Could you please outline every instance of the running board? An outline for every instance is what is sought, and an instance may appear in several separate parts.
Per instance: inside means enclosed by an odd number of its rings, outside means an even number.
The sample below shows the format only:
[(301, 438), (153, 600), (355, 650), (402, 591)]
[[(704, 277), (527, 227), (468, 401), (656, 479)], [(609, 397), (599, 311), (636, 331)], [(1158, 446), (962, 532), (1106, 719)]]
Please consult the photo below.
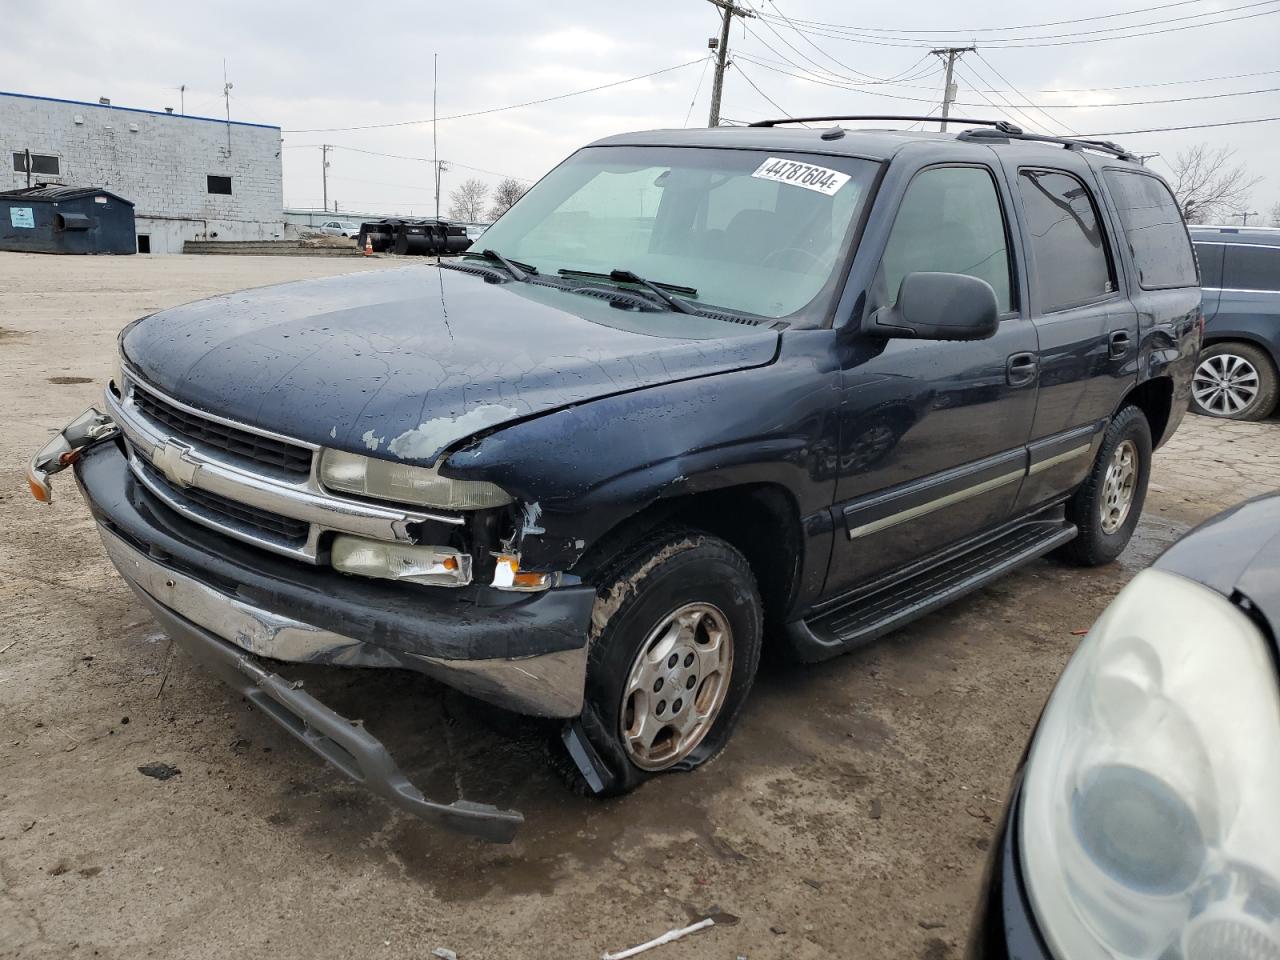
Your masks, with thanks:
[(1063, 519), (1025, 522), (1001, 535), (892, 580), (874, 585), (839, 606), (787, 625), (791, 647), (802, 660), (813, 662), (832, 657), (875, 639), (986, 584), (1072, 540), (1077, 534), (1077, 527)]

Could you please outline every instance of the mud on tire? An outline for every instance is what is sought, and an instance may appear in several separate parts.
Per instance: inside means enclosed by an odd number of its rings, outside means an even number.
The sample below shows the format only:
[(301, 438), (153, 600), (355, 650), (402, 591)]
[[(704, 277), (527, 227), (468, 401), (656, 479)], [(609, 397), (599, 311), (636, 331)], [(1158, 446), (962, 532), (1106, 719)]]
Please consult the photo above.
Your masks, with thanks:
[[(762, 642), (762, 605), (755, 579), (744, 556), (727, 542), (695, 530), (668, 527), (651, 534), (592, 574), (598, 591), (590, 627), (585, 703), (579, 728), (611, 775), (599, 795), (628, 793), (653, 776), (676, 770), (691, 770), (713, 759), (726, 745), (754, 680)], [(577, 793), (594, 794), (559, 742), (553, 744), (553, 766)], [(653, 731), (636, 717), (658, 724), (655, 751), (639, 751), (636, 733)], [(693, 723), (704, 710), (711, 711), (689, 736), (676, 729)], [(730, 645), (728, 667), (724, 668), (724, 644)]]

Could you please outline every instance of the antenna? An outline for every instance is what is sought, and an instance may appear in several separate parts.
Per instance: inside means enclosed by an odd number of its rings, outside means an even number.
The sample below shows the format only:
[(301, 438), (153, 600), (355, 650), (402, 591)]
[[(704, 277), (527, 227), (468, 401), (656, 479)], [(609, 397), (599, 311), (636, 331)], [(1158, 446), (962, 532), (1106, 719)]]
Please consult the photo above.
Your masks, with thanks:
[(432, 125), (433, 147), (433, 166), (435, 170), (435, 218), (439, 220), (440, 184), (440, 163), (438, 157), (437, 119), (438, 60), (438, 53), (433, 53), (433, 110)]

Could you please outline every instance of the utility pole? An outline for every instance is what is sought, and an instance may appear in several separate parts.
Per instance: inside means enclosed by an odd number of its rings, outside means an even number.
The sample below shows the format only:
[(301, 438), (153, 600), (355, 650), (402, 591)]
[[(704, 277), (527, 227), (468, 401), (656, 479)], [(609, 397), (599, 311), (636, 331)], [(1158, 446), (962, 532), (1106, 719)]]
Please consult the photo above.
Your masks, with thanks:
[(1241, 226), (1247, 226), (1249, 216), (1250, 217), (1259, 215), (1257, 211), (1237, 211), (1236, 215), (1241, 216), (1242, 220)]
[(976, 46), (952, 47), (934, 49), (929, 52), (946, 60), (945, 72), (944, 96), (942, 103), (940, 131), (947, 131), (947, 119), (950, 113), (950, 107), (956, 96), (956, 86), (953, 80), (953, 70), (955, 62), (966, 52), (976, 52)]
[(227, 152), (227, 156), (231, 157), (231, 144), (230, 111), (229, 101), (230, 99), (230, 92), (233, 88), (233, 84), (227, 80), (226, 61), (224, 57), (223, 68), (224, 66), (224, 95), (226, 114)]
[(327, 159), (327, 153), (332, 147), (327, 144), (321, 144), (322, 156), (322, 185), (323, 195), (322, 206), (325, 212), (328, 213), (327, 186), (327, 171), (330, 165)]
[(719, 126), (721, 99), (724, 75), (728, 65), (729, 30), (734, 15), (744, 19), (756, 16), (753, 12), (735, 5), (731, 0), (709, 0), (712, 4), (720, 9), (722, 19), (721, 32), (718, 41), (714, 38), (709, 39), (708, 46), (717, 52), (717, 60), (712, 89), (710, 111), (708, 126), (713, 127)]
[(441, 183), (441, 175), (449, 169), (447, 161), (439, 160), (434, 161), (435, 173), (435, 203), (436, 211), (435, 215), (436, 219), (440, 218), (439, 208)]

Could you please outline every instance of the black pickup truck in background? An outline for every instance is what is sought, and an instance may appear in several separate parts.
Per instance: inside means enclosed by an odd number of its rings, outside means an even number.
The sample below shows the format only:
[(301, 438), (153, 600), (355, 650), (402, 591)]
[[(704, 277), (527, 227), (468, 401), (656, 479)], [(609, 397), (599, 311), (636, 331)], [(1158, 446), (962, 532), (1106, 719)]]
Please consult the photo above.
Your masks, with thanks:
[(815, 662), (861, 645), (1051, 550), (1078, 564), (1109, 563), (1126, 545), (1141, 513), (1154, 449), (1172, 434), (1186, 410), (1202, 332), (1200, 280), (1187, 231), (1165, 183), (1115, 144), (1036, 137), (1009, 125), (960, 120), (954, 134), (844, 129), (850, 118), (817, 118), (818, 125), (660, 131), (612, 137), (578, 151), (536, 185), (459, 260), (262, 288), (162, 311), (126, 327), (103, 408), (88, 411), (31, 461), (32, 492), (47, 500), (50, 474), (71, 463), (112, 561), (167, 632), (316, 752), (403, 808), (494, 840), (510, 839), (521, 815), (472, 802), (425, 800), (373, 736), (270, 671), (268, 660), (416, 669), (506, 709), (560, 720), (554, 744), (575, 786), (608, 796), (663, 772), (696, 768), (723, 749), (750, 689), (764, 643)]

